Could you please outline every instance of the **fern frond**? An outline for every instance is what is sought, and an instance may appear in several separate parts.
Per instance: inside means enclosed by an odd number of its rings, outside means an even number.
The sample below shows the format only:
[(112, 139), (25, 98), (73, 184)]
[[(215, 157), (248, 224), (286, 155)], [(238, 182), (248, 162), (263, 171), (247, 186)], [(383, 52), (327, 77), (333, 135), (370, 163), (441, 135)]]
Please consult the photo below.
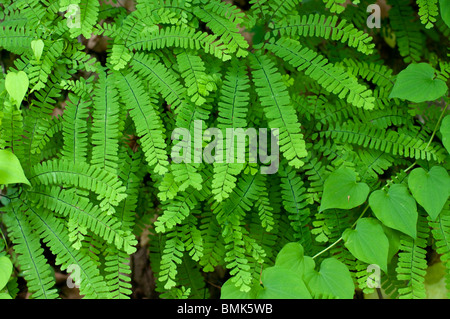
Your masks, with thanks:
[(51, 73), (54, 66), (57, 62), (63, 51), (64, 45), (64, 41), (55, 41), (51, 43), (44, 42), (46, 45), (39, 61), (31, 60), (32, 65), (29, 70), (28, 74), (31, 88), (31, 92), (40, 90), (45, 87), (45, 85)]
[(276, 68), (274, 63), (267, 57), (262, 55), (251, 55), (251, 61), (253, 80), (256, 86), (256, 91), (262, 106), (264, 107), (264, 112), (269, 124), (270, 128), (279, 129), (278, 142), (281, 151), (289, 164), (297, 168), (301, 167), (304, 163), (301, 159), (307, 155), (305, 144), (296, 113), (292, 106), (291, 100), (286, 87), (282, 80), (281, 75)]
[(151, 55), (142, 53), (136, 53), (132, 59), (131, 64), (142, 77), (148, 80), (150, 85), (159, 93), (161, 94), (168, 104), (175, 108), (185, 100), (185, 91), (181, 83), (170, 73), (168, 69)]
[(346, 66), (346, 68), (349, 73), (362, 78), (375, 84), (380, 87), (384, 87), (390, 89), (394, 86), (395, 80), (392, 69), (385, 65), (377, 63), (371, 62), (360, 61), (353, 59), (348, 58), (341, 61), (342, 64)]
[(324, 4), (325, 2), (325, 7), (329, 9), (331, 13), (335, 13), (339, 14), (343, 12), (345, 9), (346, 8), (342, 5), (345, 3), (345, 0), (323, 0)]
[(77, 8), (75, 12), (67, 12), (65, 16), (72, 19), (71, 24), (69, 28), (71, 37), (75, 38), (82, 35), (87, 39), (91, 38), (95, 24), (96, 24), (99, 12), (100, 4), (99, 0), (76, 0), (78, 7), (72, 7)]
[(129, 264), (130, 262), (128, 253), (122, 251), (118, 251), (110, 246), (107, 251), (107, 255), (105, 257), (105, 279), (108, 283), (109, 288), (110, 292), (110, 298), (117, 299), (129, 299), (132, 292), (131, 290), (132, 286), (130, 277), (131, 271)]
[(289, 215), (289, 220), (291, 221), (291, 225), (294, 231), (294, 237), (301, 243), (305, 250), (305, 252), (311, 252), (312, 239), (311, 234), (308, 228), (308, 225), (310, 221), (310, 211), (307, 207), (307, 197), (305, 193), (306, 189), (300, 176), (291, 167), (287, 166), (286, 168), (281, 165), (283, 167), (280, 171), (281, 181), (281, 194), (283, 207)]
[[(246, 119), (248, 110), (248, 105), (250, 97), (248, 90), (250, 86), (248, 77), (244, 69), (240, 65), (237, 59), (233, 59), (228, 67), (220, 92), (220, 100), (218, 103), (218, 128), (226, 131), (227, 128), (243, 128), (247, 127), (247, 123)], [(219, 202), (228, 197), (231, 191), (235, 188), (236, 176), (243, 170), (244, 166), (242, 163), (220, 163), (214, 162), (214, 174), (212, 188), (212, 192), (215, 198)]]
[(90, 102), (76, 95), (69, 93), (68, 97), (69, 97), (63, 116), (64, 120), (62, 126), (64, 143), (61, 151), (64, 159), (72, 162), (73, 164), (87, 161), (88, 143), (87, 121), (89, 110)]
[(419, 7), (419, 12), (418, 12), (421, 22), (421, 23), (425, 25), (425, 28), (429, 29), (433, 27), (437, 17), (439, 13), (438, 4), (438, 0), (416, 0), (417, 4)]
[(200, 225), (199, 227), (202, 235), (203, 241), (203, 255), (199, 262), (204, 272), (210, 272), (214, 271), (215, 267), (219, 265), (223, 259), (223, 257), (225, 254), (225, 248), (223, 238), (221, 235), (222, 229), (217, 220), (211, 211), (203, 211), (200, 221)]
[(53, 254), (56, 255), (56, 265), (61, 265), (61, 270), (66, 270), (69, 266), (73, 265), (78, 267), (78, 271), (79, 278), (73, 278), (76, 284), (80, 284), (80, 294), (88, 299), (103, 299), (108, 298), (109, 294), (108, 288), (96, 265), (92, 262), (90, 258), (81, 251), (78, 251), (72, 247), (67, 229), (64, 226), (51, 212), (36, 209), (27, 203), (23, 202), (24, 208), (28, 215), (28, 220), (33, 224), (43, 241), (50, 249)]
[(191, 187), (182, 192), (181, 192), (174, 197), (163, 202), (163, 214), (159, 216), (155, 223), (155, 228), (156, 232), (165, 232), (172, 229), (178, 224), (182, 223), (192, 212), (198, 203), (208, 197), (211, 180), (210, 174), (202, 171), (200, 176), (202, 177), (203, 183), (202, 187), (198, 189)]
[(223, 233), (225, 244), (226, 253), (224, 259), (226, 266), (230, 271), (231, 279), (235, 286), (242, 291), (247, 292), (251, 289), (252, 285), (255, 281), (255, 271), (254, 262), (262, 263), (265, 256), (264, 250), (253, 239), (249, 237), (247, 231), (240, 225), (235, 225), (229, 224), (224, 227)]
[(170, 26), (172, 27), (163, 28), (144, 35), (137, 40), (127, 43), (128, 49), (151, 51), (168, 47), (175, 47), (194, 50), (197, 49), (201, 49), (205, 52), (214, 56), (221, 60), (226, 61), (231, 58), (229, 48), (214, 36), (201, 31), (197, 31), (193, 28), (176, 26)]
[(38, 189), (27, 192), (34, 196), (30, 198), (38, 207), (42, 206), (52, 211), (68, 217), (81, 226), (90, 230), (110, 244), (114, 244), (118, 249), (122, 249), (129, 254), (133, 253), (136, 249), (134, 248), (136, 241), (135, 236), (120, 229), (120, 224), (115, 217), (105, 214), (98, 206), (94, 206), (87, 198), (77, 195), (72, 192), (55, 187), (43, 189)]
[(327, 130), (321, 131), (320, 136), (329, 137), (341, 143), (349, 143), (359, 145), (371, 149), (379, 150), (394, 155), (398, 155), (415, 159), (421, 159), (443, 161), (444, 157), (444, 151), (438, 144), (432, 144), (427, 149), (427, 143), (424, 141), (406, 134), (402, 134), (391, 130), (386, 131), (366, 124), (360, 125), (349, 122), (342, 124), (336, 124), (335, 127), (330, 126)]
[(92, 116), (93, 120), (92, 129), (92, 150), (91, 165), (110, 171), (112, 173), (117, 173), (118, 165), (118, 155), (119, 119), (120, 106), (118, 99), (118, 94), (115, 88), (113, 76), (100, 73), (98, 82), (94, 92), (95, 96), (93, 106)]
[(205, 71), (206, 71), (205, 65), (201, 57), (192, 54), (192, 53), (185, 51), (181, 51), (177, 56), (177, 60), (179, 68), (181, 75), (185, 81), (185, 85), (187, 88), (187, 95), (190, 96), (190, 100), (197, 105), (201, 105), (206, 102), (205, 96), (208, 96), (211, 91), (215, 88), (214, 82), (209, 78)]
[(415, 13), (409, 5), (409, 0), (389, 0), (388, 2), (393, 6), (389, 12), (390, 24), (395, 34), (397, 46), (400, 54), (406, 63), (417, 62), (421, 61), (421, 57), (423, 56), (424, 38), (421, 32), (421, 26), (418, 21), (414, 21)]
[(22, 137), (24, 128), (23, 127), (23, 120), (22, 111), (12, 104), (9, 99), (4, 101), (2, 111), (3, 114), (2, 119), (2, 129), (0, 132), (0, 140), (2, 143), (0, 147), (5, 148), (9, 148), (19, 159), (21, 158), (20, 154), (21, 154), (23, 150)]
[(372, 42), (372, 37), (366, 33), (354, 27), (355, 26), (344, 19), (338, 21), (339, 19), (338, 15), (329, 16), (317, 14), (312, 14), (308, 15), (294, 16), (282, 20), (276, 24), (270, 25), (274, 36), (289, 37), (289, 38), (306, 37), (319, 37), (327, 40), (329, 39), (346, 43), (351, 47), (356, 49), (362, 53), (367, 54), (371, 54), (375, 45)]
[(166, 236), (164, 247), (161, 256), (160, 269), (158, 273), (158, 281), (164, 283), (164, 289), (170, 289), (176, 286), (176, 277), (178, 272), (177, 268), (180, 263), (181, 265), (185, 247), (182, 240), (182, 235), (181, 231), (177, 229), (174, 229), (166, 233), (165, 238)]
[(44, 251), (40, 244), (40, 238), (26, 219), (26, 215), (21, 210), (20, 204), (13, 202), (8, 206), (7, 211), (3, 219), (9, 231), (14, 246), (14, 250), (18, 256), (18, 262), (21, 270), (27, 283), (27, 286), (32, 298), (39, 299), (54, 299), (58, 297), (57, 291), (54, 287), (55, 283), (55, 279), (50, 266), (44, 255)]
[(237, 226), (244, 219), (246, 212), (248, 212), (254, 204), (258, 196), (258, 188), (256, 185), (257, 175), (242, 174), (240, 177), (236, 186), (228, 199), (222, 202), (213, 202), (212, 207), (213, 211), (216, 215), (217, 221), (222, 225), (232, 224)]
[(400, 299), (422, 299), (426, 298), (425, 284), (424, 284), (427, 266), (426, 253), (427, 241), (429, 234), (429, 229), (425, 217), (420, 213), (417, 228), (417, 238), (415, 239), (408, 236), (401, 236), (399, 258), (396, 270), (398, 280), (402, 280), (406, 281), (406, 287), (400, 288), (398, 290)]
[(182, 264), (178, 268), (177, 282), (183, 287), (189, 287), (190, 291), (189, 299), (205, 299), (209, 298), (209, 292), (206, 286), (205, 280), (203, 276), (197, 263), (185, 254), (183, 256)]
[(440, 255), (440, 259), (446, 268), (446, 287), (448, 291), (447, 295), (450, 295), (450, 231), (450, 212), (449, 208), (448, 203), (444, 207), (442, 211), (438, 216), (436, 221), (431, 221), (431, 217), (428, 217), (428, 222), (431, 228), (431, 232), (436, 244), (436, 252)]
[(192, 214), (196, 213), (193, 211), (186, 219), (184, 224), (182, 225), (181, 230), (183, 233), (184, 242), (185, 250), (194, 261), (199, 261), (203, 256), (203, 239), (200, 231), (197, 227), (197, 218)]
[(124, 44), (115, 43), (112, 48), (111, 51), (111, 55), (109, 56), (110, 62), (113, 66), (113, 69), (117, 71), (122, 69), (126, 67), (131, 59), (132, 58), (132, 54)]
[(97, 199), (101, 201), (100, 204), (101, 209), (105, 211), (112, 210), (112, 206), (117, 206), (120, 201), (126, 197), (125, 190), (120, 180), (118, 180), (117, 176), (98, 168), (82, 162), (79, 162), (74, 165), (69, 161), (61, 159), (59, 160), (52, 160), (44, 162), (33, 167), (29, 177), (28, 178), (33, 185), (48, 185), (52, 184), (73, 186), (91, 191), (97, 194)]
[(316, 81), (329, 92), (336, 94), (342, 99), (346, 98), (347, 102), (359, 107), (370, 110), (374, 108), (374, 98), (371, 91), (359, 83), (352, 77), (347, 74), (344, 69), (335, 66), (324, 57), (311, 49), (304, 47), (297, 41), (287, 38), (282, 38), (275, 42), (273, 38), (265, 47), (276, 55), (283, 59), (294, 67), (299, 71), (303, 71), (309, 76)]
[(221, 1), (204, 1), (199, 5), (194, 7), (193, 12), (200, 20), (206, 23), (206, 26), (210, 28), (215, 35), (219, 36), (223, 43), (228, 49), (229, 53), (236, 53), (236, 57), (245, 57), (248, 53), (247, 49), (249, 45), (241, 33), (235, 21), (229, 19), (229, 16), (227, 16), (228, 10), (224, 11), (221, 7)]
[(157, 101), (153, 95), (149, 95), (144, 89), (144, 84), (137, 76), (132, 73), (125, 74), (121, 72), (115, 74), (117, 88), (119, 89), (121, 98), (124, 104), (128, 109), (135, 125), (137, 134), (140, 138), (139, 140), (148, 165), (152, 167), (157, 174), (164, 175), (168, 170), (168, 160), (166, 152), (166, 144), (164, 134), (164, 128), (156, 108)]

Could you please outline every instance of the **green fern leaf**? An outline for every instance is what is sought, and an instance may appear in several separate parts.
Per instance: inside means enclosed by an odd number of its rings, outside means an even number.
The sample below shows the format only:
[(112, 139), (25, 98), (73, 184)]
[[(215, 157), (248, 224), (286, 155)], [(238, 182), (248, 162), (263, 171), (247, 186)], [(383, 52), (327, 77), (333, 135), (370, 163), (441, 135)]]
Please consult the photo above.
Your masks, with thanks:
[(18, 256), (18, 262), (26, 280), (28, 289), (31, 293), (31, 297), (37, 299), (56, 299), (58, 296), (57, 291), (54, 287), (55, 283), (55, 279), (50, 266), (44, 255), (44, 251), (40, 244), (40, 237), (35, 233), (33, 228), (26, 219), (26, 215), (21, 210), (20, 204), (16, 203), (12, 203), (8, 208), (4, 220), (10, 232), (12, 240), (14, 244), (14, 249)]
[(282, 38), (277, 41), (271, 40), (270, 43), (266, 44), (266, 48), (281, 58), (284, 59), (299, 71), (303, 71), (309, 76), (315, 80), (328, 91), (338, 95), (341, 99), (346, 98), (348, 102), (358, 107), (370, 110), (374, 108), (374, 98), (371, 91), (357, 82), (354, 78), (349, 76), (344, 70), (329, 63), (327, 59), (308, 48), (300, 45), (297, 41), (286, 38)]
[(265, 115), (269, 122), (269, 128), (279, 129), (278, 143), (281, 151), (289, 164), (297, 168), (301, 167), (304, 163), (301, 159), (307, 155), (305, 144), (295, 112), (292, 106), (290, 97), (287, 91), (286, 87), (282, 81), (281, 74), (277, 71), (274, 63), (270, 61), (268, 57), (260, 55), (252, 55), (251, 61), (253, 80), (256, 86), (256, 90), (261, 104), (264, 108)]

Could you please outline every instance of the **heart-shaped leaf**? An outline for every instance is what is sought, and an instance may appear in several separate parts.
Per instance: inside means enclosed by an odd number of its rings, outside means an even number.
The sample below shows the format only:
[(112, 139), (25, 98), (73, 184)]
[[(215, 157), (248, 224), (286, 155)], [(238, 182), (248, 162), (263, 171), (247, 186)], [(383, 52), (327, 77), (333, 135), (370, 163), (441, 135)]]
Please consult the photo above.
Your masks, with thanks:
[(360, 205), (365, 202), (370, 190), (369, 186), (364, 183), (358, 183), (356, 174), (352, 169), (345, 167), (341, 167), (329, 175), (324, 184), (324, 189), (320, 208), (320, 212), (331, 208), (346, 209), (350, 209)]
[(18, 72), (10, 72), (6, 75), (5, 82), (5, 87), (7, 91), (10, 96), (13, 103), (16, 104), (17, 108), (20, 108), (21, 103), (24, 98), (29, 86), (29, 82), (27, 74), (23, 70)]
[(393, 88), (390, 94), (389, 98), (398, 98), (418, 103), (428, 101), (433, 101), (444, 95), (448, 89), (446, 83), (442, 80), (435, 77), (435, 69), (430, 65), (426, 63), (419, 63), (417, 64), (413, 63), (399, 73)]
[(311, 295), (300, 275), (288, 269), (281, 267), (275, 266), (263, 270), (261, 277), (263, 287), (258, 294), (258, 299), (312, 299)]
[(440, 12), (442, 19), (446, 24), (450, 29), (450, 1), (448, 0), (440, 0)]
[(11, 276), (13, 268), (13, 266), (9, 258), (5, 256), (1, 256), (3, 257), (0, 257), (0, 290), (1, 290), (5, 287), (9, 280)]
[(301, 244), (293, 242), (287, 244), (281, 249), (276, 258), (275, 266), (285, 268), (291, 270), (296, 273), (304, 279), (310, 272), (314, 271), (315, 263), (313, 259), (308, 256), (304, 256), (304, 250)]
[(388, 239), (389, 244), (388, 261), (388, 265), (394, 256), (398, 251), (400, 247), (400, 242), (402, 233), (397, 230), (388, 227), (383, 224), (382, 223), (384, 233)]
[(362, 261), (371, 264), (377, 264), (382, 270), (387, 271), (387, 265), (389, 249), (389, 241), (383, 230), (383, 228), (379, 221), (373, 218), (361, 218), (357, 223), (355, 229), (346, 229), (342, 236), (345, 242), (345, 246), (353, 255), (353, 256)]
[(448, 115), (444, 117), (441, 124), (440, 131), (442, 135), (442, 142), (447, 151), (450, 153), (450, 115)]
[(410, 195), (406, 186), (399, 184), (395, 184), (390, 187), (388, 191), (380, 190), (374, 191), (369, 198), (369, 204), (374, 214), (382, 223), (391, 228), (396, 229), (414, 238), (416, 237), (417, 220), (418, 218), (417, 207), (415, 199)]
[(433, 166), (428, 173), (422, 168), (416, 168), (408, 175), (408, 185), (412, 194), (416, 200), (426, 211), (433, 220), (435, 221), (444, 206), (450, 193), (450, 178), (446, 169), (440, 166)]
[(18, 183), (24, 183), (30, 186), (30, 183), (26, 177), (24, 173), (21, 165), (18, 159), (15, 154), (14, 154), (8, 150), (0, 150), (0, 185), (4, 185)]
[(43, 40), (39, 39), (37, 40), (35, 40), (31, 41), (31, 47), (35, 57), (37, 61), (39, 61), (42, 55), (42, 53), (44, 48), (44, 44)]
[(346, 265), (334, 258), (327, 258), (322, 261), (319, 272), (315, 271), (309, 273), (306, 283), (313, 295), (318, 295), (331, 296), (343, 299), (351, 299), (353, 298), (355, 286), (350, 273)]

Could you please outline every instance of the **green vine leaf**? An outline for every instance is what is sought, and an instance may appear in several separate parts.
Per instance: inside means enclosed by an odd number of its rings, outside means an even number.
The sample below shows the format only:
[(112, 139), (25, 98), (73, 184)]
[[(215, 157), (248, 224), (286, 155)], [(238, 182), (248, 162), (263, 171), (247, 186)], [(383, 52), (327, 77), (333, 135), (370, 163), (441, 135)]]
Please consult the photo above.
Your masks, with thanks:
[(42, 39), (37, 39), (39, 40), (34, 40), (31, 42), (31, 46), (34, 56), (35, 57), (37, 61), (39, 61), (42, 55), (44, 47), (44, 43)]
[(416, 202), (412, 196), (410, 195), (406, 186), (399, 184), (395, 184), (390, 187), (388, 191), (380, 190), (374, 191), (369, 198), (369, 204), (376, 217), (384, 224), (389, 227), (400, 231), (414, 238), (416, 237), (417, 220), (418, 216)]
[(442, 135), (442, 142), (448, 153), (449, 152), (450, 154), (450, 115), (448, 115), (444, 117), (441, 124), (440, 131)]
[(389, 248), (389, 241), (383, 230), (382, 226), (379, 221), (373, 218), (362, 218), (358, 220), (355, 229), (346, 229), (343, 234), (342, 237), (347, 248), (356, 258), (366, 263), (379, 265), (382, 270), (387, 271), (387, 264)]
[(265, 269), (262, 273), (261, 280), (263, 287), (258, 294), (258, 299), (312, 299), (311, 295), (307, 287), (299, 274), (282, 267), (275, 266)]
[(282, 248), (278, 254), (275, 262), (275, 266), (285, 268), (290, 270), (300, 275), (304, 280), (308, 275), (308, 274), (314, 270), (315, 264), (314, 260), (308, 256), (304, 256), (304, 250), (303, 246), (299, 243), (288, 243)]
[(370, 190), (369, 186), (365, 183), (358, 183), (356, 172), (349, 168), (343, 167), (333, 172), (325, 181), (323, 194), (319, 212), (332, 208), (345, 209), (351, 209), (360, 205), (365, 202)]
[(439, 0), (440, 6), (440, 11), (442, 19), (450, 29), (450, 1), (446, 0)]
[(408, 178), (408, 185), (412, 194), (416, 200), (426, 211), (434, 222), (436, 220), (443, 208), (450, 194), (450, 178), (446, 169), (440, 166), (433, 166), (428, 172), (421, 168), (414, 169), (410, 174)]
[(13, 267), (13, 266), (9, 258), (5, 256), (1, 256), (0, 259), (0, 291), (5, 287), (9, 280), (12, 273)]
[(388, 98), (398, 98), (418, 103), (429, 101), (433, 101), (443, 96), (447, 91), (447, 85), (443, 80), (436, 78), (436, 71), (432, 66), (427, 63), (421, 63), (415, 64), (413, 63), (399, 73), (397, 79), (391, 92)]
[(10, 96), (12, 101), (17, 107), (19, 109), (22, 101), (24, 98), (29, 86), (29, 82), (27, 74), (23, 70), (18, 72), (10, 72), (6, 75), (5, 82), (5, 87)]
[(29, 181), (26, 177), (23, 170), (19, 160), (16, 155), (8, 150), (0, 150), (0, 185), (5, 185), (17, 183), (22, 183), (26, 184), (30, 186), (31, 185)]
[(355, 287), (352, 277), (348, 268), (346, 265), (334, 258), (327, 258), (322, 261), (319, 271), (310, 272), (306, 281), (309, 289), (315, 295), (331, 296), (342, 299), (353, 299)]

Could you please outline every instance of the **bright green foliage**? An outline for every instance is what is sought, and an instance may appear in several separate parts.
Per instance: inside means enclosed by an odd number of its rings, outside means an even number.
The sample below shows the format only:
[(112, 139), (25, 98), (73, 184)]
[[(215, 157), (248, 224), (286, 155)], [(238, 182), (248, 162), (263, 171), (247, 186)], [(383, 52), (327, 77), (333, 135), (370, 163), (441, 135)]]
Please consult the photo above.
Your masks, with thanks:
[(356, 174), (351, 168), (343, 167), (336, 170), (329, 176), (324, 184), (324, 189), (320, 209), (322, 211), (332, 208), (345, 209), (350, 209), (360, 205), (365, 202), (369, 191), (368, 185), (364, 183), (358, 183)]
[(433, 166), (428, 172), (421, 168), (417, 168), (412, 171), (408, 178), (408, 186), (417, 202), (423, 207), (430, 216), (432, 220), (436, 220), (437, 217), (442, 210), (450, 194), (450, 178), (447, 171), (443, 167), (437, 166)]
[(396, 98), (406, 99), (410, 101), (418, 103), (422, 102), (435, 100), (445, 94), (448, 89), (445, 81), (436, 78), (436, 72), (429, 64), (423, 63), (411, 64), (404, 70), (400, 72), (390, 95), (391, 98)]
[(446, 115), (443, 120), (440, 128), (440, 131), (442, 135), (442, 142), (447, 151), (450, 152), (450, 116)]
[(30, 185), (30, 183), (24, 174), (23, 170), (19, 161), (17, 157), (13, 153), (8, 150), (0, 150), (0, 185), (5, 185), (19, 183), (24, 183)]
[(369, 264), (375, 264), (385, 271), (387, 270), (387, 265), (389, 242), (387, 237), (384, 232), (380, 222), (378, 220), (371, 218), (363, 218), (357, 221), (356, 229), (347, 229), (343, 234), (345, 245), (354, 256), (360, 260)]
[[(430, 252), (436, 251), (445, 267), (447, 287), (450, 291), (449, 120), (450, 38), (448, 0), (387, 0), (389, 11), (383, 10), (380, 29), (367, 27), (369, 1), (317, 0), (260, 0), (238, 1), (204, 0), (148, 0), (120, 1), (76, 0), (0, 0), (0, 42), (2, 69), (0, 73), (0, 224), (8, 250), (0, 250), (0, 296), (18, 297), (17, 279), (26, 284), (19, 287), (31, 298), (51, 299), (64, 297), (54, 273), (70, 274), (82, 297), (123, 299), (139, 296), (138, 266), (144, 263), (153, 276), (151, 295), (163, 298), (207, 298), (220, 295), (224, 298), (353, 298), (372, 291), (370, 267), (381, 270), (382, 288), (391, 298), (426, 298), (425, 276)], [(184, 162), (173, 157), (183, 143)], [(12, 262), (12, 270), (4, 274), (5, 257)]]
[(5, 256), (1, 256), (0, 259), (0, 292), (5, 287), (8, 282), (10, 278), (12, 273), (13, 267), (12, 263), (9, 258)]
[(378, 190), (371, 193), (369, 200), (369, 204), (375, 216), (387, 226), (391, 228), (396, 229), (414, 238), (416, 237), (417, 215), (418, 217), (416, 201), (409, 193), (407, 187), (401, 184), (393, 184), (387, 192), (383, 190)]
[(28, 89), (29, 84), (29, 80), (27, 74), (22, 71), (16, 72), (18, 73), (12, 72), (7, 74), (5, 78), (5, 88), (9, 95), (12, 102), (19, 108), (23, 99), (24, 99), (26, 93)]
[(304, 250), (301, 244), (292, 242), (285, 245), (278, 254), (274, 266), (267, 268), (262, 271), (259, 285), (254, 285), (249, 292), (243, 293), (230, 285), (231, 279), (225, 283), (221, 292), (221, 298), (226, 299), (301, 299), (322, 298), (333, 298), (352, 299), (355, 287), (353, 281), (347, 266), (334, 258), (327, 258), (323, 260), (318, 270), (315, 270), (315, 263), (312, 257), (304, 256)]
[(450, 3), (447, 1), (443, 0), (439, 0), (440, 7), (440, 11), (442, 19), (446, 24), (449, 28), (450, 26)]

